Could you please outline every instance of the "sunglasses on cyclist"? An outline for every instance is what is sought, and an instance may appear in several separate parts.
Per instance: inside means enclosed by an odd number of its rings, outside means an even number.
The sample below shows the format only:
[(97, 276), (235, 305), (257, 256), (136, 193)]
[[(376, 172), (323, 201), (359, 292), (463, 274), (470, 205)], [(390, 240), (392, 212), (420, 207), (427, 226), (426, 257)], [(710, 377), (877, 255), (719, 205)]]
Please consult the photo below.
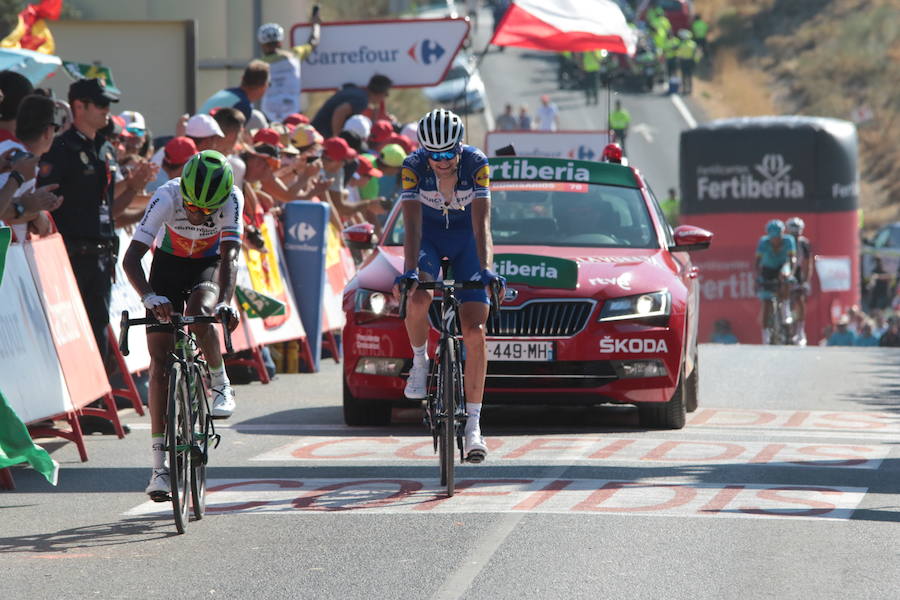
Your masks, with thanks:
[(200, 207), (193, 204), (184, 200), (183, 201), (183, 205), (186, 210), (192, 213), (202, 213), (207, 216), (212, 214), (218, 210), (217, 208), (212, 208), (214, 209)]
[(446, 151), (442, 152), (430, 152), (428, 156), (431, 160), (439, 162), (442, 161), (446, 161), (454, 159), (458, 154), (454, 151)]

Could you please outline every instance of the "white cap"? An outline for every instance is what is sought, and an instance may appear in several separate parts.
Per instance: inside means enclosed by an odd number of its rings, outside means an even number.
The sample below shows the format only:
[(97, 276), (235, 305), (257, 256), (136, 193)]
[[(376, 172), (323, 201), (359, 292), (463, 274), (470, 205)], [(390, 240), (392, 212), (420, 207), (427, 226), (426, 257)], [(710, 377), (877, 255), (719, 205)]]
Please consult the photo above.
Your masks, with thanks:
[(225, 137), (218, 123), (208, 114), (196, 114), (189, 119), (186, 125), (185, 135), (194, 138), (204, 138), (214, 136)]
[(357, 134), (364, 143), (369, 138), (372, 127), (372, 121), (367, 116), (360, 114), (355, 114), (346, 120), (343, 126), (343, 130), (352, 132)]
[(263, 112), (257, 109), (253, 109), (250, 118), (246, 124), (246, 129), (254, 134), (259, 129), (266, 128), (269, 126), (268, 121)]
[(404, 125), (401, 130), (401, 135), (406, 137), (413, 141), (417, 141), (418, 137), (417, 134), (418, 124), (415, 120)]
[(136, 111), (127, 110), (122, 112), (119, 116), (125, 120), (126, 128), (132, 126), (146, 131), (146, 123), (142, 114)]

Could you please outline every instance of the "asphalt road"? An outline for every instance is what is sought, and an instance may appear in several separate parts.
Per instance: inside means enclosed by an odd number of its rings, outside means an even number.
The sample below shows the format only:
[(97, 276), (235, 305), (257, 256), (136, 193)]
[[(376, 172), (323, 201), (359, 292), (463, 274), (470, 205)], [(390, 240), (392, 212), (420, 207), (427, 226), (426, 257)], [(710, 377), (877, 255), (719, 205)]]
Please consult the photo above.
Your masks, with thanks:
[[(900, 583), (900, 498), (897, 440), (900, 436), (900, 352), (889, 349), (782, 348), (702, 345), (700, 408), (681, 432), (641, 429), (630, 407), (486, 407), (482, 422), (492, 453), (484, 465), (458, 467), (458, 496), (443, 500), (429, 441), (414, 415), (400, 413), (390, 427), (376, 430), (344, 427), (341, 419), (340, 366), (325, 360), (319, 374), (281, 375), (271, 384), (238, 386), (238, 413), (222, 428), (223, 442), (211, 457), (208, 515), (178, 536), (166, 506), (149, 503), (144, 495), (150, 457), (147, 418), (122, 412), (133, 431), (125, 439), (93, 435), (88, 441), (89, 462), (80, 463), (73, 444), (53, 441), (45, 444), (62, 466), (58, 488), (52, 488), (31, 470), (14, 468), (17, 491), (0, 493), (0, 586), (8, 598), (420, 598), (424, 599), (627, 598), (705, 599), (734, 598), (896, 598)], [(535, 106), (541, 93), (549, 93), (562, 108), (565, 128), (603, 127), (606, 118), (574, 92), (554, 92), (554, 66), (538, 55), (511, 50), (490, 53), (482, 66), (495, 108), (509, 98)], [(653, 140), (634, 134), (628, 152), (661, 193), (677, 181), (677, 131), (688, 124), (669, 96), (621, 96), (637, 122), (647, 124)]]
[(900, 438), (900, 378), (894, 374), (900, 353), (886, 349), (784, 348), (702, 345), (701, 405), (683, 431), (642, 430), (631, 407), (486, 407), (483, 426), (493, 451), (484, 465), (458, 467), (458, 496), (445, 501), (436, 480), (437, 464), (421, 424), (400, 412), (390, 428), (350, 429), (341, 423), (339, 366), (325, 361), (319, 374), (281, 375), (271, 384), (238, 386), (239, 411), (222, 430), (224, 443), (212, 455), (207, 516), (177, 536), (168, 507), (146, 502), (149, 450), (146, 418), (122, 412), (133, 432), (124, 439), (94, 435), (88, 439), (89, 462), (80, 463), (73, 444), (52, 442), (47, 445), (62, 466), (58, 488), (52, 488), (30, 469), (14, 469), (18, 490), (0, 495), (0, 574), (10, 598), (211, 598), (895, 598), (900, 580), (895, 564), (900, 542), (900, 469), (895, 441)]

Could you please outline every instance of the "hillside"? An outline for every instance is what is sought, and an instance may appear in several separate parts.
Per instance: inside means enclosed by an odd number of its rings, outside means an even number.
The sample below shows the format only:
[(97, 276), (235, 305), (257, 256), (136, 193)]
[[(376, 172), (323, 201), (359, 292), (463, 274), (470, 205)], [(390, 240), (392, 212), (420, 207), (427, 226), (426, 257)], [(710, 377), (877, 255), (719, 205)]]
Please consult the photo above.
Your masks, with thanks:
[(896, 0), (750, 0), (742, 3), (731, 0), (695, 0), (695, 8), (710, 24), (711, 55), (694, 95), (712, 118), (774, 114), (802, 114), (858, 120), (860, 142), (861, 198), (867, 228), (900, 218), (900, 82), (900, 3)]

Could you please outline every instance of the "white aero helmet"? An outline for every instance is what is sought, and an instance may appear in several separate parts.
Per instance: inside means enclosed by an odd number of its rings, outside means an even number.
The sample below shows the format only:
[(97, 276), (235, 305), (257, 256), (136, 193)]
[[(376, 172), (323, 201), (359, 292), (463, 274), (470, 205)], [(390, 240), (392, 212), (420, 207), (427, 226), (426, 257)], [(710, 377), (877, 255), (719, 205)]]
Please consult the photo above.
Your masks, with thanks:
[(265, 44), (269, 43), (280, 42), (284, 40), (284, 30), (282, 26), (276, 23), (267, 23), (260, 26), (258, 30), (257, 37), (260, 44)]
[(786, 228), (788, 232), (796, 234), (801, 234), (805, 228), (805, 224), (803, 220), (799, 217), (791, 217), (786, 223)]
[(464, 134), (464, 126), (459, 116), (449, 110), (438, 108), (426, 114), (418, 123), (417, 134), (420, 145), (428, 151), (433, 152), (441, 152), (453, 150), (462, 141)]

